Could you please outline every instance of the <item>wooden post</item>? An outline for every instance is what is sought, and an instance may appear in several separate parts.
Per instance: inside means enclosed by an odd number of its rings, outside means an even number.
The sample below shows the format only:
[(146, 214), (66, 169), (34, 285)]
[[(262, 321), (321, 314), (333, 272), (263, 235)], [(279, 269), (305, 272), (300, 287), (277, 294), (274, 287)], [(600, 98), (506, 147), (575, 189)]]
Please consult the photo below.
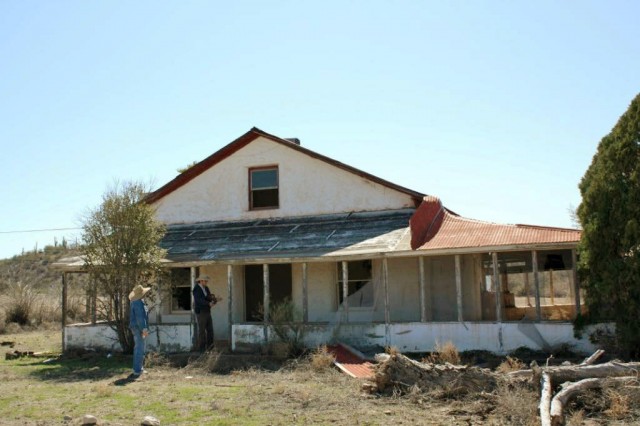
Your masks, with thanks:
[(554, 292), (555, 294), (553, 279), (553, 269), (549, 269), (549, 279), (550, 293), (550, 297), (551, 305), (555, 305), (555, 299)]
[(307, 263), (303, 261), (302, 266), (302, 303), (303, 323), (308, 323), (308, 276)]
[(455, 257), (455, 275), (456, 285), (457, 305), (458, 321), (463, 323), (463, 310), (462, 287), (462, 281), (461, 262), (461, 258), (458, 253)]
[(233, 267), (230, 263), (227, 266), (227, 288), (228, 292), (227, 296), (228, 298), (227, 302), (228, 316), (229, 347), (232, 352), (233, 350), (233, 290)]
[(197, 331), (198, 330), (194, 331), (195, 321), (195, 306), (193, 294), (193, 290), (196, 284), (195, 279), (196, 281), (196, 268), (192, 266), (190, 269), (190, 276), (191, 292), (190, 296), (191, 300), (190, 331), (191, 335), (190, 336), (192, 344), (195, 348), (196, 342)]
[(264, 336), (265, 344), (268, 343), (268, 335), (269, 313), (269, 301), (270, 297), (269, 278), (269, 264), (263, 264), (263, 316), (264, 332)]
[(530, 286), (528, 272), (525, 267), (525, 270), (523, 270), (524, 278), (524, 284), (526, 296), (527, 306), (531, 306), (530, 299)]
[(419, 274), (420, 296), (421, 321), (422, 322), (427, 322), (427, 308), (426, 299), (427, 295), (425, 274), (424, 263), (424, 257), (420, 256), (418, 258)]
[(536, 317), (536, 321), (540, 322), (542, 318), (540, 290), (540, 284), (538, 266), (538, 260), (537, 251), (533, 249), (532, 254), (532, 259), (533, 273), (535, 292)]
[(390, 316), (390, 305), (388, 283), (388, 261), (387, 257), (382, 259), (383, 275), (383, 281), (384, 301), (384, 305), (385, 325), (389, 325), (391, 321)]
[(62, 352), (65, 352), (66, 348), (65, 340), (66, 336), (66, 326), (67, 304), (67, 283), (66, 276), (67, 272), (62, 272), (62, 298), (61, 305), (62, 313), (61, 317), (62, 333)]
[(342, 290), (343, 294), (343, 313), (345, 322), (348, 322), (348, 318), (349, 314), (348, 309), (349, 308), (348, 303), (348, 262), (342, 260), (342, 274), (343, 286)]
[(572, 252), (572, 270), (574, 285), (575, 309), (576, 310), (574, 318), (581, 313), (580, 285), (578, 276), (577, 271), (577, 254), (576, 249), (572, 249), (571, 254)]
[(94, 279), (91, 286), (92, 288), (92, 312), (91, 321), (94, 326), (97, 322), (97, 281), (96, 283)]
[(492, 263), (493, 269), (494, 283), (496, 295), (496, 322), (502, 322), (502, 300), (503, 300), (500, 282), (499, 270), (498, 257), (497, 252), (492, 252)]

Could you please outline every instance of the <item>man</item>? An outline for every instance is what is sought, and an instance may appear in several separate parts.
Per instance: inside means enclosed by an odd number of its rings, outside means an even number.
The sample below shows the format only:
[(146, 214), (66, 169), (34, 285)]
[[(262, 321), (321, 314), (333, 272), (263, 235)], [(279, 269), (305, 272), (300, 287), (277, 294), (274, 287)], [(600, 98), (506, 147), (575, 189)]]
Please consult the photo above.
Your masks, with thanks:
[(143, 364), (145, 353), (145, 340), (149, 333), (148, 316), (148, 309), (143, 299), (144, 297), (151, 289), (150, 287), (146, 288), (138, 285), (129, 293), (130, 307), (130, 319), (129, 326), (134, 338), (133, 365), (133, 371), (132, 378), (138, 378), (144, 371)]
[(213, 346), (214, 340), (213, 324), (211, 314), (211, 309), (219, 300), (209, 289), (207, 285), (210, 280), (209, 275), (199, 275), (196, 280), (196, 284), (193, 289), (194, 303), (194, 308), (196, 316), (197, 330), (197, 336), (196, 349), (203, 352)]

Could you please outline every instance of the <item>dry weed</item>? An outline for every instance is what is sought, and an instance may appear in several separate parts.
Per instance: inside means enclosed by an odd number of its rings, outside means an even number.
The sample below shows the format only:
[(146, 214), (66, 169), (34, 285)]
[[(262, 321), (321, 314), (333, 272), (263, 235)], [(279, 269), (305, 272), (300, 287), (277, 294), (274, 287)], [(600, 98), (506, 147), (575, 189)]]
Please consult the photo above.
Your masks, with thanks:
[(108, 398), (112, 397), (114, 393), (114, 387), (109, 385), (102, 383), (93, 387), (93, 389), (92, 393), (98, 397), (103, 398)]
[(584, 423), (585, 418), (585, 414), (583, 410), (578, 410), (574, 412), (567, 418), (566, 422), (566, 426), (582, 426)]
[(630, 396), (623, 393), (618, 390), (612, 388), (604, 389), (604, 394), (606, 398), (609, 402), (609, 407), (603, 412), (606, 416), (612, 419), (619, 420), (625, 418), (630, 412)]
[(170, 365), (170, 361), (164, 354), (157, 352), (147, 352), (145, 359), (145, 365), (150, 368), (157, 367), (166, 367)]
[(539, 396), (535, 389), (528, 383), (514, 383), (504, 382), (499, 384), (496, 394), (494, 416), (507, 422), (503, 424), (525, 426), (539, 425), (538, 408)]
[(318, 371), (323, 371), (329, 368), (333, 367), (335, 360), (335, 356), (331, 353), (329, 351), (326, 345), (322, 345), (312, 352), (310, 356), (310, 364), (313, 370)]
[(525, 365), (521, 360), (507, 356), (506, 358), (496, 369), (497, 372), (504, 373), (521, 370), (526, 368)]
[(448, 341), (443, 344), (436, 342), (433, 352), (423, 359), (422, 362), (432, 363), (437, 364), (443, 364), (448, 363), (456, 365), (461, 365), (461, 358), (458, 349), (452, 341)]

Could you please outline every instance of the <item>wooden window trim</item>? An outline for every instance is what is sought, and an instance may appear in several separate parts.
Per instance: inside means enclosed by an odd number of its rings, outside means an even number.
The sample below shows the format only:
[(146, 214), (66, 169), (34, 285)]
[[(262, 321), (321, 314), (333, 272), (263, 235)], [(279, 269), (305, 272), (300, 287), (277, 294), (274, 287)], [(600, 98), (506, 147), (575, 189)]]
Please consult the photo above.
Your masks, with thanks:
[[(268, 165), (266, 166), (252, 167), (248, 169), (248, 203), (249, 211), (271, 210), (280, 208), (280, 188), (279, 169), (278, 165)], [(261, 207), (254, 207), (253, 204), (252, 193), (253, 195), (252, 180), (252, 173), (255, 171), (262, 171), (265, 170), (276, 170), (277, 186), (274, 188), (278, 190), (278, 201), (277, 205), (273, 206)]]

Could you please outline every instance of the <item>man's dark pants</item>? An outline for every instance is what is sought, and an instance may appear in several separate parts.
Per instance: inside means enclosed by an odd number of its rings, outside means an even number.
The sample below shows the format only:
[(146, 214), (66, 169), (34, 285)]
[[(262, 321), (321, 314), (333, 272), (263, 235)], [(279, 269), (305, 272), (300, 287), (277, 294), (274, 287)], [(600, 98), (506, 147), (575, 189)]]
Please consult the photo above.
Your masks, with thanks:
[(210, 311), (196, 313), (197, 327), (197, 334), (198, 338), (196, 344), (196, 346), (199, 351), (204, 351), (212, 347), (214, 342), (214, 338), (213, 325)]

